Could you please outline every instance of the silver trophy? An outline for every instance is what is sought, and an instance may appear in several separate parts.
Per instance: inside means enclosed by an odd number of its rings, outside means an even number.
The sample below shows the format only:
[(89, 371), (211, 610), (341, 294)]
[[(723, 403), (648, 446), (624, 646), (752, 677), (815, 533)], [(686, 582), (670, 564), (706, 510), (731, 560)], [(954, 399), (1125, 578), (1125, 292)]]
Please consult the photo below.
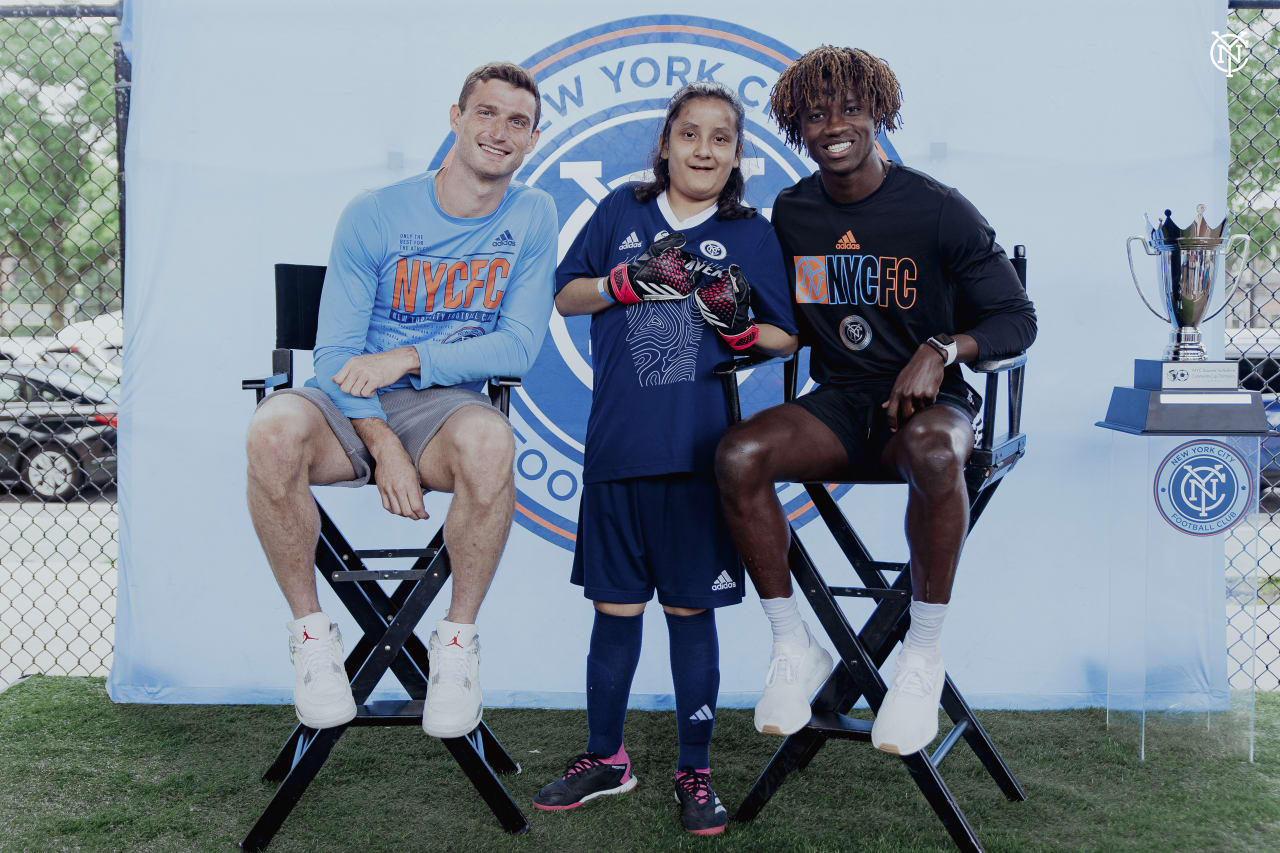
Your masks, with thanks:
[[(1204, 220), (1204, 205), (1198, 205), (1195, 221), (1185, 229), (1178, 228), (1171, 218), (1171, 211), (1166, 210), (1158, 226), (1152, 226), (1148, 216), (1149, 240), (1137, 235), (1127, 239), (1126, 248), (1134, 284), (1145, 305), (1158, 317), (1175, 327), (1164, 353), (1165, 361), (1198, 362), (1207, 360), (1198, 324), (1213, 318), (1225, 308), (1234, 292), (1239, 275), (1234, 275), (1220, 307), (1211, 314), (1205, 316), (1220, 275), (1220, 259), (1231, 251), (1234, 244), (1250, 242), (1247, 234), (1239, 234), (1225, 238), (1226, 219), (1215, 229)], [(1137, 240), (1149, 256), (1159, 256), (1161, 291), (1165, 312), (1161, 313), (1147, 299), (1134, 268), (1132, 245)]]

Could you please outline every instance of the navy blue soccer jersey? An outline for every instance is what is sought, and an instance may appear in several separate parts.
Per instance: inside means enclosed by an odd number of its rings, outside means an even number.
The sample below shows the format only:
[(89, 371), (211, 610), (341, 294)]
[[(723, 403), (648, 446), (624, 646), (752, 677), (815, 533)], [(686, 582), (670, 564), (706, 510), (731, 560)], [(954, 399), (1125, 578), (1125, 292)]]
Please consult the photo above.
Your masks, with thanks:
[[(592, 315), (590, 334), (594, 394), (585, 441), (584, 479), (587, 483), (711, 469), (716, 445), (729, 423), (722, 384), (711, 370), (735, 353), (703, 321), (692, 298), (682, 300), (611, 306)], [(636, 200), (632, 183), (616, 189), (600, 203), (559, 264), (556, 275), (556, 293), (573, 279), (605, 276), (615, 265), (634, 260), (645, 248), (669, 232), (680, 231), (686, 236), (685, 250), (696, 256), (710, 274), (737, 263), (752, 286), (752, 312), (756, 320), (795, 333), (786, 267), (772, 225), (761, 216), (732, 220), (716, 219), (714, 206), (681, 223), (662, 196), (644, 204)]]

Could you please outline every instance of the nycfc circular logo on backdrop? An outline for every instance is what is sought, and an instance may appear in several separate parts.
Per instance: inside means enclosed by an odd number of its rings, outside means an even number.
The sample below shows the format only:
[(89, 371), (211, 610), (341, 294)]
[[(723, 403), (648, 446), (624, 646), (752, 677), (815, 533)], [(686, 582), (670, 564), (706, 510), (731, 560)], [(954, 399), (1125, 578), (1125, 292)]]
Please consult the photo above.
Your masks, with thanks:
[(864, 319), (857, 315), (851, 315), (843, 319), (840, 326), (840, 335), (843, 343), (849, 350), (860, 351), (871, 343), (872, 333), (871, 328)]
[[(800, 54), (762, 33), (722, 21), (685, 15), (651, 15), (610, 22), (572, 35), (536, 53), (522, 63), (538, 80), (543, 107), (540, 141), (514, 179), (552, 194), (558, 213), (558, 261), (607, 193), (628, 181), (647, 180), (669, 96), (688, 82), (715, 80), (735, 92), (745, 105), (746, 123), (741, 161), (748, 202), (768, 218), (777, 193), (813, 171), (812, 163), (787, 147), (766, 113), (768, 94), (781, 71)], [(564, 318), (553, 311), (549, 329), (535, 363), (512, 396), (510, 417), (516, 436), (517, 521), (522, 527), (570, 550), (574, 547), (580, 498), (585, 430), (593, 390), (588, 316)], [(781, 401), (780, 367), (773, 365), (739, 375), (744, 416)], [(803, 488), (789, 484), (778, 491), (789, 521), (800, 526), (816, 514)], [(699, 246), (706, 258), (732, 263), (725, 246), (711, 239)], [(439, 148), (431, 166), (438, 169), (454, 146), (451, 134)], [(665, 233), (660, 231), (634, 250), (632, 256)], [(882, 138), (881, 145), (894, 160), (892, 149)]]
[(1254, 488), (1252, 469), (1241, 453), (1223, 442), (1202, 439), (1183, 444), (1168, 454), (1157, 469), (1154, 486), (1154, 496), (1161, 515), (1174, 527), (1190, 535), (1207, 536), (1223, 532), (1241, 520), (1253, 504)]

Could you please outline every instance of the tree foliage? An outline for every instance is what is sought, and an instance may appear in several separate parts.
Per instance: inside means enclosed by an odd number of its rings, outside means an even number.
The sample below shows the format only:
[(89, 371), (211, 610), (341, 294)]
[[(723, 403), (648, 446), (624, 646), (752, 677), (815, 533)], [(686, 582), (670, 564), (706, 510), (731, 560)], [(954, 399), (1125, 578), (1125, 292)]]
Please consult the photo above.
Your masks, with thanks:
[(1277, 208), (1280, 198), (1280, 40), (1280, 23), (1275, 12), (1236, 11), (1231, 14), (1230, 28), (1234, 33), (1248, 33), (1248, 58), (1243, 68), (1227, 79), (1232, 158), (1229, 169), (1229, 206), (1233, 221), (1233, 233), (1247, 232), (1253, 237), (1253, 256), (1268, 259), (1273, 267), (1280, 247), (1280, 213)]
[(0, 210), (3, 214), (0, 253), (11, 255), (19, 262), (4, 299), (27, 301), (46, 301), (58, 306), (49, 322), (56, 328), (79, 316), (91, 316), (118, 305), (120, 291), (115, 138), (113, 38), (110, 26), (97, 19), (0, 19)]

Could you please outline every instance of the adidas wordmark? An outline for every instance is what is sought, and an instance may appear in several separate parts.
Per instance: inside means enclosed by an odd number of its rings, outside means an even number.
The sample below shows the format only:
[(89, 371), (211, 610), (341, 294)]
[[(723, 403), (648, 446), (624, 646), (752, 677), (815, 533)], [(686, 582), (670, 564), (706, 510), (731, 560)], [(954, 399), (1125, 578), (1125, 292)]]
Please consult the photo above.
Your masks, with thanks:
[(730, 576), (726, 570), (721, 572), (714, 582), (711, 588), (712, 591), (717, 591), (737, 588), (737, 584)]

